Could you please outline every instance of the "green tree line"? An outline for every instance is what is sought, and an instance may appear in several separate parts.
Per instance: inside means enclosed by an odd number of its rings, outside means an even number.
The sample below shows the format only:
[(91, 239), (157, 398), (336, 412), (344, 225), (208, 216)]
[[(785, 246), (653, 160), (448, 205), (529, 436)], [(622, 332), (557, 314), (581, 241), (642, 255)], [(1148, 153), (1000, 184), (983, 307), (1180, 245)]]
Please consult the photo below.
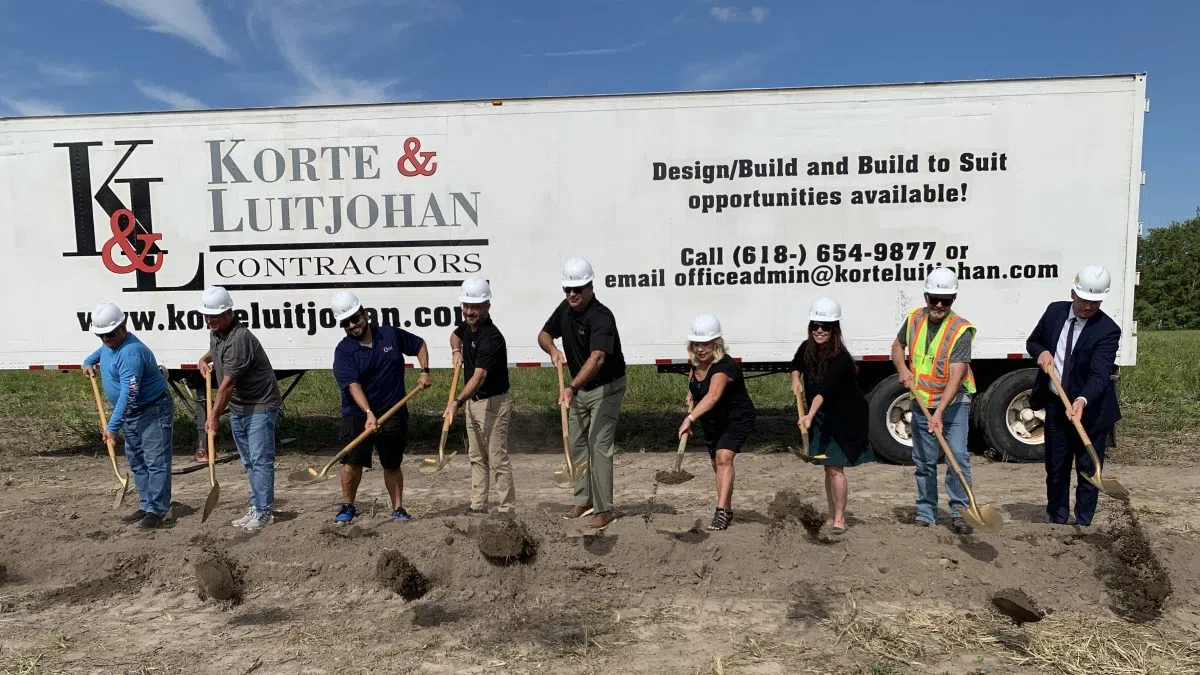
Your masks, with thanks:
[(1188, 220), (1149, 230), (1138, 242), (1137, 269), (1140, 273), (1140, 283), (1135, 292), (1134, 316), (1141, 330), (1200, 329), (1200, 208), (1195, 216)]

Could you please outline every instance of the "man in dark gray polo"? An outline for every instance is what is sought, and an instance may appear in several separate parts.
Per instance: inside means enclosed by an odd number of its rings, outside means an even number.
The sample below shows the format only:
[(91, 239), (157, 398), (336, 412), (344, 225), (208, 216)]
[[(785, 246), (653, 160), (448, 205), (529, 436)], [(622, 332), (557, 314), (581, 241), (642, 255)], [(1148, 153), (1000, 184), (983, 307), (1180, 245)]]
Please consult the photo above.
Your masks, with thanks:
[(202, 375), (213, 371), (219, 385), (212, 404), (212, 414), (206, 421), (206, 430), (215, 434), (219, 428), (219, 420), (228, 405), (232, 433), (248, 477), (251, 493), (249, 510), (245, 516), (233, 521), (233, 525), (254, 532), (273, 522), (274, 469), (275, 455), (275, 428), (278, 411), (282, 406), (282, 397), (272, 365), (258, 339), (233, 316), (233, 300), (225, 288), (213, 286), (204, 291), (200, 308), (210, 332), (210, 349), (198, 362)]

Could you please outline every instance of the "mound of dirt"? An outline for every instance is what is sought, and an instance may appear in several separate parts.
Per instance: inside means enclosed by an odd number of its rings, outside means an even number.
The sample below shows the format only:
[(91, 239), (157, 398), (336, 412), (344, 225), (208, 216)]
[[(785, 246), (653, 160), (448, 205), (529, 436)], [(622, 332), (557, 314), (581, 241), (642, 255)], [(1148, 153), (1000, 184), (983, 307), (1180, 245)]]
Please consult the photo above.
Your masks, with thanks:
[(994, 606), (1003, 614), (1019, 625), (1025, 623), (1036, 622), (1044, 618), (1045, 614), (1038, 606), (1036, 602), (1020, 589), (1004, 589), (993, 594), (991, 600)]
[(74, 604), (81, 604), (106, 599), (118, 594), (133, 591), (145, 583), (149, 568), (147, 555), (138, 555), (120, 558), (105, 576), (47, 592), (43, 597), (44, 602), (62, 602)]
[(464, 617), (464, 612), (457, 607), (438, 604), (427, 604), (416, 608), (413, 613), (412, 624), (421, 627), (433, 627), (453, 623)]
[(0, 562), (0, 584), (7, 583), (8, 579), (7, 566)]
[(812, 539), (818, 539), (820, 530), (824, 523), (824, 519), (818, 511), (808, 502), (803, 500), (797, 492), (790, 490), (784, 490), (776, 493), (768, 508), (768, 514), (776, 523), (799, 522)]
[(678, 485), (694, 478), (694, 475), (685, 470), (673, 471), (661, 470), (655, 473), (655, 480), (659, 483), (669, 485)]
[(1104, 546), (1107, 554), (1102, 557), (1096, 569), (1096, 576), (1104, 582), (1110, 593), (1110, 609), (1124, 620), (1137, 623), (1151, 621), (1160, 617), (1162, 606), (1173, 590), (1169, 576), (1153, 551), (1132, 507), (1124, 500), (1110, 500), (1116, 507), (1109, 525), (1104, 532)]
[(349, 525), (340, 525), (327, 523), (319, 530), (320, 534), (327, 536), (346, 539), (367, 538), (373, 538), (378, 536), (377, 531), (365, 529), (353, 524)]
[(203, 601), (212, 598), (219, 602), (237, 605), (242, 601), (244, 588), (243, 580), (244, 570), (222, 552), (206, 552), (195, 565), (195, 573), (197, 580), (197, 595)]
[(536, 542), (530, 535), (524, 523), (508, 519), (489, 519), (480, 524), (478, 532), (478, 548), (481, 554), (490, 561), (499, 564), (526, 563), (536, 554)]
[(428, 592), (430, 585), (428, 578), (400, 552), (395, 550), (387, 550), (379, 557), (376, 567), (376, 580), (385, 588), (398, 594), (407, 601), (412, 601), (423, 596)]

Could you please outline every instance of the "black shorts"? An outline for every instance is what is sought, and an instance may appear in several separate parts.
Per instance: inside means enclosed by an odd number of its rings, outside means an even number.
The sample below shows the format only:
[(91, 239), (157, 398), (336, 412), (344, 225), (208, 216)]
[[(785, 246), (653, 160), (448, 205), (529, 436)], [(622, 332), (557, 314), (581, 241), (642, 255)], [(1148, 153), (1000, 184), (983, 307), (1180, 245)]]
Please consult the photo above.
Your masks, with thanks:
[(710, 433), (706, 430), (707, 447), (711, 459), (715, 459), (717, 451), (721, 449), (727, 449), (738, 455), (754, 429), (754, 421), (739, 421), (723, 427), (714, 429)]
[[(381, 428), (367, 437), (341, 459), (341, 463), (371, 468), (372, 464), (372, 451), (376, 451), (379, 456), (379, 462), (384, 470), (396, 470), (400, 468), (406, 447), (407, 421), (393, 416), (384, 423)], [(366, 421), (365, 417), (343, 416), (340, 437), (342, 443), (347, 444), (364, 431)]]

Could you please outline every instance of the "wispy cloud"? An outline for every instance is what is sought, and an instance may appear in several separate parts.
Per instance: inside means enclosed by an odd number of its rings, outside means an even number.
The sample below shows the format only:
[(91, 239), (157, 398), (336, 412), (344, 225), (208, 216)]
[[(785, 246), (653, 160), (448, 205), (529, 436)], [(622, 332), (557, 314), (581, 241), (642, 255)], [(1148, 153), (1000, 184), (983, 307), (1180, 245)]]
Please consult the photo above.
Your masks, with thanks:
[(762, 66), (776, 51), (768, 49), (762, 49), (743, 52), (735, 56), (717, 61), (706, 61), (689, 65), (684, 69), (683, 85), (688, 88), (706, 90), (740, 85), (745, 79), (756, 76)]
[(534, 53), (527, 53), (522, 56), (562, 57), (593, 56), (608, 55), (631, 52), (645, 45), (645, 41), (638, 42), (616, 47), (571, 50), (567, 51)]
[(66, 114), (66, 110), (60, 105), (52, 102), (41, 100), (24, 98), (10, 99), (0, 99), (0, 102), (10, 110), (17, 115), (24, 116), (61, 115)]
[(147, 24), (149, 30), (175, 36), (203, 49), (214, 56), (227, 61), (234, 60), (234, 52), (217, 31), (208, 13), (200, 0), (104, 0), (110, 5)]
[[(396, 0), (377, 2), (362, 0), (344, 0), (333, 3), (322, 0), (252, 0), (247, 21), (248, 30), (257, 43), (257, 25), (261, 23), (287, 69), (301, 82), (302, 88), (285, 98), (287, 104), (302, 105), (384, 102), (396, 98), (391, 89), (417, 69), (417, 61), (397, 54), (392, 46), (397, 36), (418, 22), (456, 16), (458, 9), (453, 3), (430, 0)], [(344, 74), (351, 67), (344, 65), (349, 51), (358, 54), (375, 49), (374, 58), (385, 58), (396, 64), (397, 75), (386, 78), (366, 78)]]
[(140, 93), (149, 99), (163, 103), (177, 110), (206, 108), (205, 104), (199, 100), (185, 93), (141, 81), (136, 81), (135, 86)]
[(38, 63), (36, 67), (39, 74), (48, 80), (56, 84), (67, 85), (83, 85), (105, 74), (82, 66), (70, 64)]
[(747, 10), (731, 6), (725, 7), (715, 6), (710, 9), (710, 15), (720, 22), (739, 22), (762, 23), (766, 18), (768, 12), (766, 8), (759, 6), (754, 6)]

